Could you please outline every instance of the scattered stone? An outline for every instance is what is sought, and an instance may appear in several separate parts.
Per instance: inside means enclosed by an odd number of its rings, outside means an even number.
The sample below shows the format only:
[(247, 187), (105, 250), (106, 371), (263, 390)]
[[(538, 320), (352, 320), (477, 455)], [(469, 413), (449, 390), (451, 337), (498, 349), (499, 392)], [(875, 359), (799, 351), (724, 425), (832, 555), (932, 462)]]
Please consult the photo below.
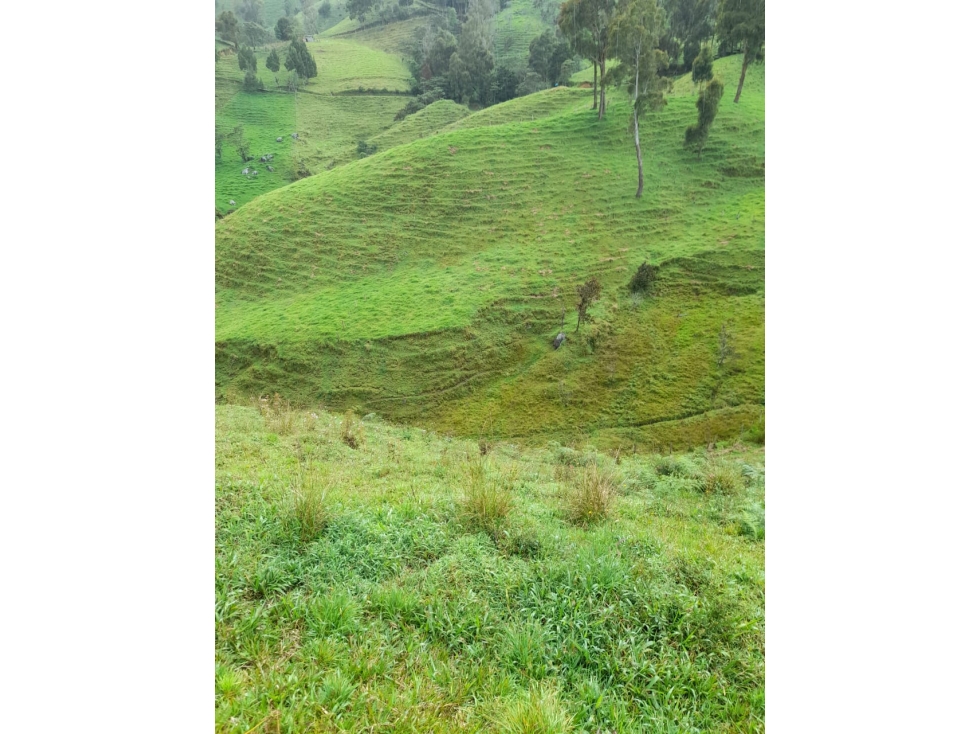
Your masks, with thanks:
[(298, 133), (295, 133), (291, 134), (291, 136), (294, 140), (298, 140)]
[(283, 142), (283, 136), (282, 138), (281, 136), (276, 138), (276, 142), (280, 142), (279, 143)]
[(267, 156), (264, 155), (260, 157), (260, 162), (264, 163), (267, 162)]
[(233, 199), (229, 201), (229, 205), (234, 206), (236, 205), (235, 199), (234, 201)]
[(363, 417), (362, 421), (368, 422), (372, 421), (376, 419), (376, 414), (372, 412)]
[(557, 336), (553, 341), (553, 348), (558, 349), (566, 339), (566, 336), (564, 332), (560, 332)]
[(271, 165), (267, 165), (266, 168), (269, 172), (273, 172), (274, 170), (274, 169)]
[(248, 175), (250, 172), (250, 170), (247, 166), (242, 172), (243, 175)]

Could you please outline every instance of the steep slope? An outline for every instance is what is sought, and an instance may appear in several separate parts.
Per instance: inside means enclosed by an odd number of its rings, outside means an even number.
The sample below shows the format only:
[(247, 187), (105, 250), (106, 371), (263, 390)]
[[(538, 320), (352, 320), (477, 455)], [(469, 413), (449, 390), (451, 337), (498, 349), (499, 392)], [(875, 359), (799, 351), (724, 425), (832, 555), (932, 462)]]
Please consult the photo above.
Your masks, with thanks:
[[(224, 399), (276, 391), (293, 398), (368, 411), (454, 433), (591, 440), (606, 445), (684, 446), (736, 434), (762, 419), (764, 396), (764, 70), (752, 67), (740, 104), (727, 93), (702, 159), (682, 148), (683, 129), (697, 119), (693, 96), (682, 94), (642, 124), (647, 194), (635, 200), (635, 154), (628, 133), (628, 101), (613, 93), (606, 121), (596, 121), (588, 90), (550, 90), (466, 117), (445, 133), (400, 146), (261, 196), (217, 225), (217, 390)], [(575, 334), (575, 287), (593, 275), (603, 284), (603, 296)], [(631, 297), (625, 285), (644, 259), (660, 267), (652, 295)], [(717, 61), (718, 74), (736, 80), (736, 58)], [(566, 97), (550, 117), (532, 117), (559, 94)], [(556, 352), (549, 343), (562, 327), (571, 338)]]

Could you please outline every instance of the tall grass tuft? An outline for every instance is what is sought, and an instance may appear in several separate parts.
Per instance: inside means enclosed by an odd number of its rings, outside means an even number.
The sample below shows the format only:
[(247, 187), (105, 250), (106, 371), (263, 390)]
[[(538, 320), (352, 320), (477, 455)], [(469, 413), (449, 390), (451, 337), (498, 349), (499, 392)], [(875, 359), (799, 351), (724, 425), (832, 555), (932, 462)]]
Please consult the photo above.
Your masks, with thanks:
[(293, 408), (288, 400), (275, 393), (271, 399), (263, 397), (258, 398), (256, 402), (268, 430), (281, 435), (290, 435), (311, 430), (315, 425), (316, 418), (314, 414)]
[(498, 730), (504, 734), (563, 734), (571, 730), (571, 721), (554, 692), (535, 686), (527, 696), (514, 700), (503, 710), (498, 722)]
[(587, 525), (607, 518), (619, 489), (619, 479), (611, 469), (599, 466), (597, 462), (584, 467), (573, 477), (565, 497), (569, 518), (572, 523), (580, 525)]
[(512, 487), (515, 480), (511, 472), (500, 476), (493, 476), (489, 470), (489, 462), (484, 455), (467, 456), (463, 466), (463, 485), (464, 495), (462, 503), (462, 509), (465, 519), (475, 526), (486, 531), (495, 537), (499, 532), (503, 522), (513, 507), (513, 494)]
[(727, 464), (709, 463), (696, 479), (695, 487), (705, 494), (733, 494), (744, 488), (745, 479), (741, 471)]
[(365, 443), (365, 430), (362, 421), (354, 416), (352, 411), (348, 410), (343, 417), (340, 428), (341, 440), (352, 449), (356, 449)]
[(291, 485), (289, 499), (289, 514), (297, 526), (300, 541), (306, 543), (316, 538), (323, 531), (328, 519), (328, 501), (329, 483), (325, 477), (308, 463), (300, 463)]

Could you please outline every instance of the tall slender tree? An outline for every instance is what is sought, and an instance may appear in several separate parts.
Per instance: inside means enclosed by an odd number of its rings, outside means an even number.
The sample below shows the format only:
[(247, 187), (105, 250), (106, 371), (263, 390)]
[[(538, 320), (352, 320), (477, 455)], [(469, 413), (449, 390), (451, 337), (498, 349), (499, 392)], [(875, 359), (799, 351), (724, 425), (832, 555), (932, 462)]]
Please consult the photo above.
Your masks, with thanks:
[(723, 41), (741, 47), (743, 55), (742, 68), (734, 103), (739, 102), (748, 65), (757, 59), (765, 40), (765, 0), (721, 0), (717, 24), (717, 35)]
[(664, 94), (669, 85), (669, 80), (659, 74), (668, 66), (669, 61), (667, 55), (657, 47), (664, 28), (664, 13), (655, 0), (629, 0), (627, 4), (620, 6), (610, 28), (610, 37), (620, 63), (612, 72), (613, 83), (626, 85), (632, 97), (633, 117), (633, 135), (637, 158), (638, 176), (637, 198), (642, 196), (644, 185), (644, 173), (638, 121), (647, 112), (661, 108), (667, 103)]
[(610, 26), (618, 4), (622, 0), (568, 0), (561, 8), (566, 17), (563, 26), (559, 25), (567, 36), (579, 33), (575, 28), (582, 27), (581, 34), (587, 33), (587, 42), (584, 46), (589, 48), (593, 60), (597, 68), (598, 96), (598, 115), (600, 120), (604, 117), (606, 105), (607, 63), (611, 48)]
[(590, 24), (586, 22), (585, 13), (589, 12), (591, 6), (581, 0), (569, 0), (561, 5), (557, 20), (558, 26), (564, 36), (568, 39), (572, 49), (577, 55), (587, 59), (593, 64), (593, 110), (598, 108), (598, 48), (592, 35)]

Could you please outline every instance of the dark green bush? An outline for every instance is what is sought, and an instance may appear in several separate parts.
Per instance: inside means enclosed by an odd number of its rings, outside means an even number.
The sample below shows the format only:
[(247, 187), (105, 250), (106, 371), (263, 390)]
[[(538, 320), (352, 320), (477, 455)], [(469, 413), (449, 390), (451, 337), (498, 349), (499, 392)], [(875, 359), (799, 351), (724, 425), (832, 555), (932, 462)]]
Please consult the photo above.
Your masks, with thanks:
[(629, 286), (630, 291), (634, 293), (639, 292), (647, 292), (654, 282), (656, 274), (656, 269), (647, 262), (643, 261), (630, 281)]

